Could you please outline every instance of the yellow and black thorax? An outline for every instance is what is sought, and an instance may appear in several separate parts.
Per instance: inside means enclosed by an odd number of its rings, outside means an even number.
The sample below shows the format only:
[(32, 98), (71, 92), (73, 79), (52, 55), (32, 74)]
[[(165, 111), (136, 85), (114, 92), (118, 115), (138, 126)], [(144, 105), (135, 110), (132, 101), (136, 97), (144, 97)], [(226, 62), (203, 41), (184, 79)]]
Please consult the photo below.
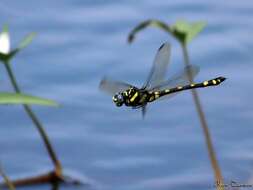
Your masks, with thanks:
[(124, 97), (124, 102), (126, 106), (130, 106), (135, 107), (144, 105), (148, 102), (150, 95), (150, 94), (147, 90), (139, 89), (135, 87), (132, 87), (122, 92), (123, 99)]

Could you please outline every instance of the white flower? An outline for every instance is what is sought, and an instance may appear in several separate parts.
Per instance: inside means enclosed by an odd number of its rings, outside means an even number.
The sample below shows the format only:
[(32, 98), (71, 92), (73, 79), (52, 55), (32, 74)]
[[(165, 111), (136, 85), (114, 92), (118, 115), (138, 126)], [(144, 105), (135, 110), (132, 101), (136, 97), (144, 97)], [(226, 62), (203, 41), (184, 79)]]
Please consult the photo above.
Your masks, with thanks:
[(1, 33), (0, 34), (0, 52), (4, 54), (8, 54), (10, 51), (10, 39), (9, 34), (7, 30), (5, 32), (5, 30)]

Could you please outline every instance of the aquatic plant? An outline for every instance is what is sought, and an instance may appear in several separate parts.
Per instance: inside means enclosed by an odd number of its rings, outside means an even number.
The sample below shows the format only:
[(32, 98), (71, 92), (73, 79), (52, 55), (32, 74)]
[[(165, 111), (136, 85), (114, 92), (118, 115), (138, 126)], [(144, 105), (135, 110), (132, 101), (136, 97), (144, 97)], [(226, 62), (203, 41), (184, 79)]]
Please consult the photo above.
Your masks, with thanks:
[(15, 190), (15, 188), (13, 184), (12, 183), (9, 178), (4, 171), (1, 165), (0, 166), (0, 177), (1, 175), (4, 180), (7, 187), (11, 190)]
[[(34, 104), (48, 106), (56, 106), (59, 105), (55, 102), (51, 100), (46, 99), (33, 96), (19, 93), (0, 92), (0, 104)], [(35, 34), (33, 33), (29, 35), (21, 42), (17, 48), (11, 51), (10, 48), (10, 39), (7, 26), (5, 26), (2, 33), (0, 35), (0, 60), (8, 67), (9, 63), (8, 63), (11, 58), (15, 56), (18, 52), (27, 46), (30, 42)]]
[[(135, 38), (137, 33), (149, 27), (154, 27), (164, 31), (168, 34), (175, 38), (180, 44), (182, 49), (184, 60), (185, 66), (189, 66), (190, 62), (188, 50), (187, 45), (203, 30), (206, 25), (206, 22), (198, 22), (190, 23), (186, 21), (182, 20), (177, 21), (174, 25), (168, 25), (168, 24), (159, 20), (147, 20), (140, 23), (129, 33), (128, 38), (128, 42), (131, 43), (133, 42)], [(208, 153), (214, 173), (215, 180), (221, 184), (224, 184), (222, 174), (218, 163), (208, 127), (207, 120), (204, 113), (203, 109), (201, 105), (200, 99), (196, 89), (191, 89), (192, 95), (198, 115), (204, 135), (206, 144), (208, 151)], [(192, 72), (188, 72), (188, 79), (190, 83), (194, 83), (191, 73)], [(217, 189), (223, 189), (223, 185), (217, 187)]]
[(65, 180), (65, 176), (63, 175), (62, 166), (55, 152), (46, 132), (42, 124), (32, 109), (28, 104), (36, 104), (48, 106), (57, 106), (58, 104), (53, 101), (32, 96), (23, 94), (18, 84), (15, 76), (12, 70), (11, 65), (11, 60), (23, 49), (30, 44), (34, 37), (36, 33), (32, 33), (26, 36), (19, 44), (17, 48), (11, 49), (10, 42), (9, 31), (6, 25), (0, 35), (0, 61), (4, 64), (7, 74), (14, 89), (15, 93), (0, 93), (0, 104), (22, 104), (23, 107), (26, 113), (38, 131), (42, 139), (48, 153), (54, 166), (53, 171), (49, 171), (48, 173), (33, 177), (29, 178), (22, 179), (18, 179), (12, 182), (16, 185), (25, 185), (54, 182), (64, 182), (68, 183), (72, 180)]

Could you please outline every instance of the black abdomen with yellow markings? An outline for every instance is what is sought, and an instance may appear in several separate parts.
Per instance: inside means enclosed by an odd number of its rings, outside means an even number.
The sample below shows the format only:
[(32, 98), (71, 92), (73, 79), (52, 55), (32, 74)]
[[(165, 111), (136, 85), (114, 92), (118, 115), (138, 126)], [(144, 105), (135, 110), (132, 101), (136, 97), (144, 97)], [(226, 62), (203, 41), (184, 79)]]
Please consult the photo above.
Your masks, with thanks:
[(135, 87), (131, 87), (123, 92), (122, 93), (123, 98), (125, 106), (136, 107), (140, 107), (145, 105), (149, 102), (152, 102), (158, 99), (167, 95), (186, 90), (197, 88), (203, 88), (212, 86), (216, 86), (223, 82), (226, 78), (222, 77), (219, 77), (214, 79), (202, 82), (203, 83), (194, 83), (187, 85), (183, 86), (179, 86), (162, 90), (152, 91), (145, 90), (139, 89)]
[(218, 85), (226, 79), (227, 78), (221, 77), (219, 77), (217, 78), (202, 82), (203, 83), (194, 83), (187, 85), (183, 86), (179, 86), (172, 88), (159, 91), (156, 91), (152, 92), (153, 95), (149, 101), (150, 102), (151, 102), (161, 97), (165, 96), (169, 94), (175, 93), (180, 91), (192, 89), (197, 88), (202, 88), (212, 86), (216, 86)]

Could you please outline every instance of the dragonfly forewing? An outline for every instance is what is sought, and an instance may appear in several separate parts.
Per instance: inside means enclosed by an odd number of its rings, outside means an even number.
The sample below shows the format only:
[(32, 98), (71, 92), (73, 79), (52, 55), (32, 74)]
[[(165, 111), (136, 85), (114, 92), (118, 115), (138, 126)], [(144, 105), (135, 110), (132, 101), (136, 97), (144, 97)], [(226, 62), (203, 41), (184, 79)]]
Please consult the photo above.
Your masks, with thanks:
[(151, 70), (147, 78), (146, 82), (143, 87), (144, 88), (149, 89), (157, 85), (165, 80), (165, 77), (168, 65), (169, 65), (170, 51), (171, 48), (169, 43), (164, 43), (158, 50), (155, 57)]
[(133, 85), (128, 84), (124, 82), (118, 81), (116, 81), (107, 77), (104, 77), (101, 81), (99, 87), (99, 89), (111, 95), (115, 95), (117, 93), (122, 92), (126, 90), (131, 87), (133, 87)]

